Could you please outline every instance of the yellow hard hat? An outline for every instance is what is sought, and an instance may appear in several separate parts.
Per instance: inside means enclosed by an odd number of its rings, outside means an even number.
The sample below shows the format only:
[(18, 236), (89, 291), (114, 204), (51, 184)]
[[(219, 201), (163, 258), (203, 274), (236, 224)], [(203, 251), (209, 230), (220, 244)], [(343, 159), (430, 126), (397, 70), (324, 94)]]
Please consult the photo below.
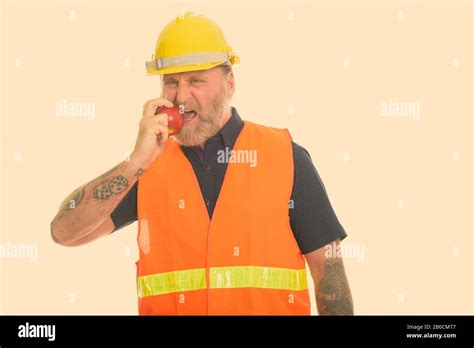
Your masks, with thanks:
[(157, 41), (155, 52), (151, 60), (146, 62), (146, 67), (147, 75), (155, 75), (168, 74), (209, 69), (221, 64), (228, 64), (233, 65), (239, 63), (240, 59), (227, 44), (224, 36), (221, 30), (217, 24), (204, 16), (187, 11), (181, 14), (174, 20), (169, 23), (162, 31)]

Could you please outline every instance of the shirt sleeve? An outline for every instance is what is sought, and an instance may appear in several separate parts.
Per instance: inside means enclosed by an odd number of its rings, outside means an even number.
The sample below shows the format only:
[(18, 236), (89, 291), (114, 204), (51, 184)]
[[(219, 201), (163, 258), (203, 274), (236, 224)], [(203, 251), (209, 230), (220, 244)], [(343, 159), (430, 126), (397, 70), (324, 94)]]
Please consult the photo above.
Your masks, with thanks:
[(343, 240), (347, 234), (338, 219), (332, 207), (323, 183), (314, 165), (308, 152), (304, 148), (293, 142), (292, 142), (294, 165), (294, 178), (292, 195), (293, 207), (290, 206), (290, 224), (299, 247), (303, 254), (309, 253), (322, 247), (338, 239)]
[(110, 216), (115, 226), (114, 232), (132, 223), (137, 220), (137, 196), (138, 180), (135, 183), (119, 204), (113, 211)]

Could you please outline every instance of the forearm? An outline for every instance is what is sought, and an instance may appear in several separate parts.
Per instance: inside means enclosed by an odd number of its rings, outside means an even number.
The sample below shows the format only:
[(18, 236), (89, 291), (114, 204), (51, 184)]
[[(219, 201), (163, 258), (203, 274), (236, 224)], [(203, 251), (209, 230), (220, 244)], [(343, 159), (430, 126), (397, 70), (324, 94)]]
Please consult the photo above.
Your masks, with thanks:
[(51, 223), (51, 232), (53, 240), (60, 244), (69, 244), (73, 242), (84, 238), (100, 225), (112, 212), (135, 183), (143, 172), (143, 170), (138, 162), (129, 160), (121, 162), (113, 168), (90, 182), (78, 188), (67, 197), (62, 203), (56, 216)]
[(352, 298), (348, 282), (344, 268), (342, 258), (336, 257), (332, 258), (328, 258), (325, 260), (323, 265), (315, 277), (315, 286), (317, 306), (319, 315), (353, 315), (354, 313)]

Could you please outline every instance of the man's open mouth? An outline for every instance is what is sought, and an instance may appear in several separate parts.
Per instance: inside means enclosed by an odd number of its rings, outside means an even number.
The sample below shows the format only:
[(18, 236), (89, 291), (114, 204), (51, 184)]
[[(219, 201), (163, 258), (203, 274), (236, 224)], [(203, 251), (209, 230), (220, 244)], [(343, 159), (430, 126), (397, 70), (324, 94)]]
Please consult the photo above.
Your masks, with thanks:
[(195, 118), (197, 115), (197, 113), (193, 110), (184, 110), (184, 118), (185, 122), (188, 122)]

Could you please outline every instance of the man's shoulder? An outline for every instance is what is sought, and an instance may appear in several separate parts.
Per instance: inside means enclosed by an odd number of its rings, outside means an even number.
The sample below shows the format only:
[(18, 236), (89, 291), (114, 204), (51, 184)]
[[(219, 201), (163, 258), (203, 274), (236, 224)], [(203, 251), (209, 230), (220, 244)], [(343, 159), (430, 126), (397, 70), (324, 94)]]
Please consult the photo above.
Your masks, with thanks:
[(302, 160), (307, 160), (311, 161), (311, 157), (308, 151), (303, 147), (296, 143), (297, 142), (292, 141), (291, 144), (292, 144), (293, 154), (296, 158), (296, 156)]
[(244, 124), (247, 124), (247, 127), (253, 128), (262, 132), (269, 134), (286, 134), (290, 135), (291, 142), (293, 155), (296, 160), (307, 162), (311, 162), (311, 157), (308, 150), (294, 141), (293, 140), (287, 128), (281, 128), (270, 126), (247, 120), (243, 120)]
[(285, 138), (289, 138), (291, 141), (291, 136), (287, 128), (281, 128), (265, 125), (251, 121), (244, 120), (244, 129), (252, 133), (264, 136), (284, 136)]

